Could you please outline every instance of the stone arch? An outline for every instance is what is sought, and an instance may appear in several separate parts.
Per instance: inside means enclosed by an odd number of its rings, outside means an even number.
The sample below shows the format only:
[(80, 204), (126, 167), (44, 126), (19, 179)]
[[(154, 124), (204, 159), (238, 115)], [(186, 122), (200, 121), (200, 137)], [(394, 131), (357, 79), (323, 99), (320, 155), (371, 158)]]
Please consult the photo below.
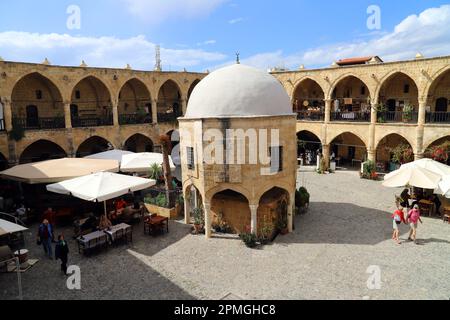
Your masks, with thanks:
[[(446, 99), (447, 105), (446, 111), (448, 114), (450, 107), (449, 108), (450, 94), (450, 66), (446, 66), (433, 76), (426, 90), (427, 106), (431, 106), (431, 111), (435, 111), (439, 101)], [(434, 121), (437, 122), (450, 122), (450, 116), (444, 114), (445, 118), (440, 121)]]
[(292, 196), (287, 189), (277, 186), (273, 186), (260, 195), (258, 204), (257, 219), (257, 227), (259, 234), (263, 228), (270, 227), (273, 233), (277, 231), (282, 223), (287, 229), (289, 222), (289, 207), (292, 206)]
[(13, 122), (21, 126), (26, 129), (53, 129), (65, 127), (63, 97), (60, 90), (53, 81), (39, 72), (32, 72), (23, 76), (17, 81), (12, 89), (11, 95)]
[(302, 160), (304, 165), (312, 165), (316, 164), (317, 158), (317, 151), (322, 149), (322, 141), (318, 135), (310, 131), (306, 130), (302, 130), (297, 133), (298, 146), (297, 151), (298, 149), (298, 155), (297, 153), (298, 158)]
[[(377, 88), (376, 97), (379, 103), (387, 103), (388, 111), (391, 112), (395, 112), (395, 104), (392, 106), (386, 102), (391, 101), (398, 102), (402, 100), (404, 101), (412, 99), (411, 103), (418, 111), (419, 103), (419, 87), (417, 83), (411, 75), (406, 72), (398, 70), (394, 70), (386, 75), (380, 82)], [(408, 86), (408, 92), (406, 92), (406, 86)]]
[(170, 122), (175, 120), (182, 115), (182, 94), (181, 87), (175, 80), (169, 79), (161, 86), (158, 92), (158, 100), (157, 104), (158, 118), (158, 122)]
[(153, 152), (154, 148), (154, 143), (151, 138), (145, 135), (139, 133), (131, 135), (128, 139), (126, 139), (123, 145), (123, 149), (127, 151), (136, 152)]
[(438, 82), (440, 77), (447, 75), (445, 74), (448, 72), (450, 72), (450, 65), (446, 65), (446, 66), (440, 69), (430, 76), (426, 86), (424, 88), (422, 92), (422, 96), (426, 97), (430, 96), (430, 92), (434, 84), (435, 85), (437, 80)]
[(226, 188), (213, 194), (211, 198), (211, 206), (212, 226), (225, 224), (232, 228), (234, 233), (239, 234), (248, 231), (251, 225), (250, 199), (243, 194), (234, 190), (236, 188)]
[(84, 140), (76, 149), (76, 157), (80, 158), (88, 156), (94, 154), (99, 153), (110, 150), (115, 148), (115, 147), (111, 142), (104, 138), (99, 136), (93, 136)]
[(19, 158), (19, 164), (29, 163), (54, 159), (64, 158), (67, 157), (67, 153), (64, 148), (57, 144), (48, 140), (42, 139), (29, 143), (23, 150)]
[(410, 140), (403, 136), (397, 133), (392, 132), (385, 135), (380, 139), (376, 143), (376, 157), (377, 163), (383, 163), (384, 167), (384, 171), (389, 172), (387, 171), (392, 171), (396, 169), (396, 167), (389, 167), (392, 159), (389, 149), (401, 145), (405, 145), (409, 147), (413, 156), (415, 152), (413, 145)]
[(198, 84), (202, 80), (198, 79), (195, 79), (190, 86), (188, 90), (187, 97), (188, 102), (193, 91)]
[(360, 76), (354, 73), (350, 72), (343, 74), (337, 78), (330, 84), (330, 88), (328, 92), (327, 93), (326, 98), (333, 98), (333, 93), (337, 86), (344, 80), (348, 78), (354, 78), (358, 80), (364, 84), (368, 91), (369, 96), (372, 97), (374, 96), (370, 86), (369, 86), (367, 81), (362, 79)]
[[(188, 215), (192, 218), (192, 211), (196, 208), (202, 208), (203, 206), (203, 195), (195, 185), (196, 184), (188, 184), (184, 186), (183, 187), (183, 195), (185, 199), (185, 205), (187, 205), (187, 211)], [(186, 223), (190, 223), (190, 221), (186, 221)]]
[[(294, 88), (292, 92), (292, 98), (294, 111), (298, 111), (308, 107), (303, 104), (307, 100), (309, 106), (320, 107), (324, 107), (325, 93), (326, 92), (322, 86), (319, 81), (309, 76), (305, 76), (297, 81), (294, 85)], [(306, 89), (302, 93), (301, 91), (302, 87)]]
[(380, 93), (382, 86), (394, 76), (397, 74), (403, 74), (408, 77), (413, 81), (417, 88), (419, 88), (418, 82), (415, 80), (413, 75), (408, 72), (409, 71), (398, 69), (394, 69), (396, 70), (392, 70), (386, 74), (380, 79), (379, 80), (376, 89), (374, 98), (379, 98)]
[(339, 158), (340, 164), (345, 162), (353, 166), (359, 162), (364, 162), (367, 158), (367, 145), (362, 137), (358, 134), (351, 131), (347, 131), (337, 135), (332, 139), (330, 139), (330, 143), (331, 149), (330, 153), (334, 153), (337, 161)]
[(144, 82), (140, 79), (136, 77), (132, 77), (125, 82), (121, 87), (117, 96), (118, 106), (119, 122), (121, 125), (132, 124), (140, 124), (151, 123), (152, 121), (152, 99), (150, 91)]
[(424, 149), (425, 151), (429, 151), (430, 148), (436, 145), (437, 145), (441, 144), (445, 142), (449, 142), (450, 144), (450, 135), (445, 135), (438, 138), (434, 138), (432, 141), (431, 139), (425, 143), (424, 144)]
[(107, 84), (95, 75), (87, 75), (77, 82), (71, 89), (71, 111), (72, 123), (74, 127), (87, 127), (109, 125), (113, 125), (113, 112), (112, 108), (113, 98), (112, 91)]
[(211, 201), (214, 195), (223, 191), (227, 190), (231, 190), (241, 194), (248, 199), (250, 203), (252, 200), (251, 192), (247, 190), (247, 189), (243, 187), (238, 185), (231, 184), (225, 183), (227, 184), (222, 184), (211, 189), (207, 191), (206, 191), (204, 200), (207, 201)]

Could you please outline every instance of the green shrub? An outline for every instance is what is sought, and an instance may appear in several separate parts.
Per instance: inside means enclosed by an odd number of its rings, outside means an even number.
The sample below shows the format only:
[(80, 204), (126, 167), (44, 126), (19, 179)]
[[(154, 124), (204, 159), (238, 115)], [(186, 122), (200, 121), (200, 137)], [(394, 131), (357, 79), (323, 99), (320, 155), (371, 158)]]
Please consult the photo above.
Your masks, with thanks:
[(162, 175), (163, 173), (162, 167), (159, 164), (155, 163), (150, 167), (149, 174), (150, 179), (156, 180), (158, 181)]
[(244, 243), (248, 248), (255, 248), (257, 245), (257, 237), (255, 234), (247, 232), (240, 234), (239, 236)]
[(194, 219), (194, 224), (199, 225), (204, 225), (204, 212), (202, 208), (198, 207), (199, 208), (194, 208), (192, 212), (192, 216)]
[(310, 195), (306, 188), (304, 187), (300, 187), (296, 192), (296, 200), (295, 200), (297, 209), (298, 208), (303, 208), (307, 206), (310, 202)]

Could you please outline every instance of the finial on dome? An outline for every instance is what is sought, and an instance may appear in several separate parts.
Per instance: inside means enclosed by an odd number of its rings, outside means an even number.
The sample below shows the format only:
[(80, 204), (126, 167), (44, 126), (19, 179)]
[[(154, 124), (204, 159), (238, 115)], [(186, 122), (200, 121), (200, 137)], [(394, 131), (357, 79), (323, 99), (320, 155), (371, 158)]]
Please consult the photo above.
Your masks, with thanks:
[(416, 54), (415, 59), (420, 60), (418, 59), (423, 59), (424, 58), (423, 54), (419, 52), (419, 53)]
[(80, 65), (80, 67), (87, 67), (87, 65), (83, 59)]
[(240, 54), (238, 51), (236, 54), (236, 64), (240, 64)]
[(44, 65), (50, 65), (51, 64), (49, 60), (47, 59), (49, 58), (45, 58), (45, 60), (41, 63)]
[(127, 64), (126, 67), (127, 70), (131, 70), (132, 69), (130, 64)]

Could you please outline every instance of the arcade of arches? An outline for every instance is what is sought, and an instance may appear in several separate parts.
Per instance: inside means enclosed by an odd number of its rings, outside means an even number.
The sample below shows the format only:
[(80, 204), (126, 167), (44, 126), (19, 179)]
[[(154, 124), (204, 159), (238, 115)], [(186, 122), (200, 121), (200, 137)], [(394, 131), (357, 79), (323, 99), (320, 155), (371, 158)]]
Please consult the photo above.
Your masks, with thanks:
[(143, 82), (137, 79), (131, 79), (124, 84), (119, 94), (118, 110), (119, 118), (119, 125), (152, 123), (152, 101), (150, 93)]
[(76, 155), (79, 158), (85, 157), (91, 155), (98, 153), (104, 152), (110, 150), (114, 148), (112, 144), (110, 142), (103, 138), (96, 136), (94, 136), (84, 141), (78, 148)]
[(124, 150), (133, 152), (137, 153), (146, 152), (153, 152), (154, 150), (154, 146), (153, 141), (149, 138), (141, 134), (135, 134), (126, 141), (124, 145)]
[(58, 145), (50, 141), (46, 140), (40, 140), (33, 143), (25, 149), (22, 153), (20, 157), (19, 163), (22, 164), (43, 161), (47, 160), (65, 158), (67, 155), (65, 151)]
[(158, 97), (157, 109), (158, 113), (158, 121), (165, 122), (175, 121), (175, 119), (183, 115), (183, 111), (186, 110), (184, 106), (186, 102), (182, 100), (181, 93), (179, 87), (174, 81), (170, 80), (164, 83), (159, 92)]

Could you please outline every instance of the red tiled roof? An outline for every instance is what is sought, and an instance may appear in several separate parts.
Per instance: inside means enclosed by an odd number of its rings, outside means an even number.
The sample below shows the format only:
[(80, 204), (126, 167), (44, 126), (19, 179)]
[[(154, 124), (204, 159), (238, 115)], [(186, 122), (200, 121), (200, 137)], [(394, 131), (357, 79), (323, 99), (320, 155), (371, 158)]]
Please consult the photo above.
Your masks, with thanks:
[(372, 56), (368, 57), (361, 57), (342, 59), (336, 62), (339, 66), (354, 65), (365, 64), (367, 63), (374, 58), (381, 60), (379, 57), (375, 56)]

